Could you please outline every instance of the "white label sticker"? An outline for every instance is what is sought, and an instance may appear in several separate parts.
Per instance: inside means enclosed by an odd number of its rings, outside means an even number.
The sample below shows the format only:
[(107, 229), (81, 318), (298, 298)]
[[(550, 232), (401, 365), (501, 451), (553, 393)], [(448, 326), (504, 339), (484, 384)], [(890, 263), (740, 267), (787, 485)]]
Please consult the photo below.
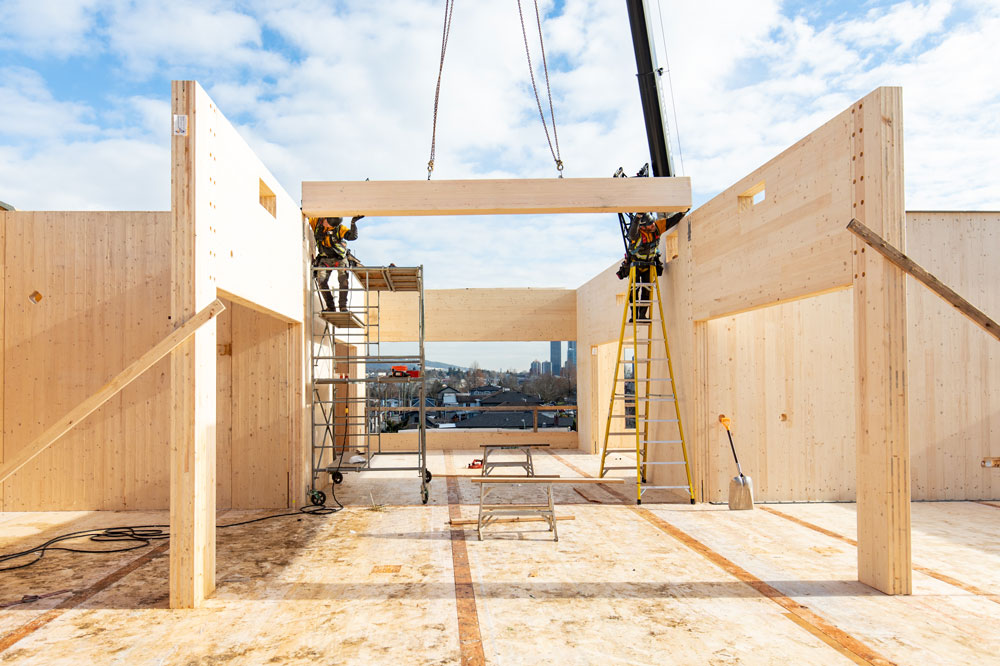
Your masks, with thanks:
[(179, 136), (188, 136), (188, 116), (185, 114), (174, 114), (173, 119), (173, 134)]

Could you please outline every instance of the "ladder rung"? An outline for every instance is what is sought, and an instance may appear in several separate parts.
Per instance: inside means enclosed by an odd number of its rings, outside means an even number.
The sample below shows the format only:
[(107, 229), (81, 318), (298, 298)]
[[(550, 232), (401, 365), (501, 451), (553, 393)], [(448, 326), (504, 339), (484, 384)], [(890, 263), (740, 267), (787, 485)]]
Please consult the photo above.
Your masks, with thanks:
[(634, 448), (629, 449), (607, 449), (605, 453), (630, 453), (635, 454), (636, 452)]
[(640, 421), (647, 423), (655, 423), (659, 422), (670, 423), (675, 423), (679, 421), (678, 419), (648, 419), (641, 417), (635, 417)]
[(659, 377), (655, 377), (651, 378), (620, 378), (622, 379), (615, 378), (618, 383), (622, 381), (627, 382), (642, 382), (665, 381), (670, 381), (670, 377), (661, 378)]
[(685, 485), (670, 486), (662, 485), (647, 485), (641, 484), (640, 486), (643, 491), (651, 489), (678, 489), (689, 490), (689, 487)]
[(632, 465), (633, 466), (605, 466), (604, 469), (605, 471), (618, 470), (634, 470), (636, 466)]
[(653, 396), (649, 397), (632, 395), (614, 394), (614, 398), (619, 399), (625, 399), (630, 401), (647, 402), (673, 402), (674, 400), (673, 396), (666, 395), (660, 396)]
[(679, 444), (684, 442), (681, 440), (648, 440), (644, 443), (649, 444)]
[(650, 465), (684, 465), (687, 463), (683, 461), (670, 461), (666, 462), (642, 462), (641, 464), (645, 466)]

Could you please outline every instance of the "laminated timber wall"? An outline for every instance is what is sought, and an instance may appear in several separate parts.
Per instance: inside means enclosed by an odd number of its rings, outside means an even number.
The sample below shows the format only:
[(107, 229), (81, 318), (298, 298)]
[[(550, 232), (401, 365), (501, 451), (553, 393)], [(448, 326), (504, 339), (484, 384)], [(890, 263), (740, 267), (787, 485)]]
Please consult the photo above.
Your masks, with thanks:
[[(856, 415), (855, 447), (859, 580), (889, 594), (907, 593), (911, 590), (909, 513), (910, 461), (907, 392), (906, 274), (871, 253), (845, 229), (853, 217), (905, 252), (906, 246), (903, 194), (901, 90), (880, 87), (683, 219), (677, 234), (677, 258), (669, 263), (662, 282), (666, 297), (673, 298), (667, 319), (693, 465), (697, 497), (711, 497), (717, 482), (710, 474), (711, 455), (724, 435), (710, 391), (720, 338), (711, 339), (712, 320), (853, 287), (852, 330), (854, 365), (850, 409)], [(592, 380), (602, 378), (602, 347), (617, 337), (620, 297), (610, 269), (578, 291), (578, 347), (581, 352), (580, 373)], [(598, 387), (580, 399), (600, 410), (596, 419), (581, 418), (581, 442), (597, 445), (607, 404)], [(653, 485), (674, 484), (681, 470), (653, 469)], [(666, 417), (663, 404), (656, 416)]]
[[(854, 500), (856, 489), (854, 458), (856, 454), (853, 376), (855, 369), (852, 323), (853, 292), (849, 289), (708, 321), (708, 414), (726, 413), (734, 418), (734, 431), (745, 472), (753, 477), (757, 499), (774, 501)], [(911, 495), (914, 500), (995, 500), (1000, 498), (1000, 475), (980, 465), (983, 457), (1000, 456), (1000, 343), (911, 277), (907, 282), (907, 371), (909, 379), (909, 423), (912, 478)], [(991, 317), (1000, 317), (1000, 213), (908, 212), (906, 228), (908, 255)], [(726, 501), (728, 481), (734, 469), (725, 432), (715, 431), (708, 442), (705, 494), (708, 501)]]
[[(3, 262), (2, 386), (0, 460), (6, 459), (170, 332), (169, 258), (171, 222), (170, 212), (4, 212), (0, 214)], [(0, 486), (0, 511), (165, 509), (169, 505), (170, 469), (171, 362), (165, 358)], [(217, 503), (219, 508), (265, 508), (290, 506), (301, 498), (290, 489), (292, 447), (299, 444), (292, 392), (297, 344), (293, 325), (227, 300), (226, 309), (218, 318), (217, 391)], [(42, 297), (36, 303), (28, 298), (36, 291)]]

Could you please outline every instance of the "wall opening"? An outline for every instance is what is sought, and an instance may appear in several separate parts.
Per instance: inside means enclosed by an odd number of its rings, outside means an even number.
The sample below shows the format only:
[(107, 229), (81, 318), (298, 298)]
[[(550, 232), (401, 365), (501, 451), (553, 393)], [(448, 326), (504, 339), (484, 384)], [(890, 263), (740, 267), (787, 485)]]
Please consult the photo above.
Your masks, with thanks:
[(742, 212), (746, 211), (763, 202), (766, 198), (765, 181), (761, 181), (738, 196), (738, 210)]
[(276, 196), (272, 190), (268, 187), (262, 179), (259, 179), (259, 199), (261, 206), (265, 208), (272, 217), (276, 217)]

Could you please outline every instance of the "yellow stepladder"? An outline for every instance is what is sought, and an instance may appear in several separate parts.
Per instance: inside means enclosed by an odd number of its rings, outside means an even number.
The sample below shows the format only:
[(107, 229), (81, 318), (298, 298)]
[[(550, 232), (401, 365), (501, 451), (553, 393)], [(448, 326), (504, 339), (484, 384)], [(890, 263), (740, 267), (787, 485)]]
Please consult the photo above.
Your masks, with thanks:
[[(622, 316), (615, 369), (601, 454), (600, 477), (604, 478), (609, 470), (632, 470), (632, 465), (608, 465), (608, 454), (635, 455), (636, 491), (636, 503), (641, 505), (644, 492), (651, 489), (682, 489), (687, 491), (691, 503), (695, 504), (695, 497), (670, 353), (658, 279), (655, 268), (645, 262), (633, 262), (629, 269), (628, 295)], [(647, 483), (648, 467), (656, 465), (684, 465), (687, 485), (651, 485)], [(648, 461), (650, 444), (680, 445), (681, 460)], [(650, 423), (676, 423), (677, 439), (650, 440)], [(648, 268), (651, 286), (644, 289), (654, 300), (641, 300), (637, 286), (637, 263)], [(662, 341), (654, 338), (653, 302), (656, 306), (665, 354), (664, 358), (653, 358), (654, 342)], [(673, 402), (675, 418), (651, 418), (651, 403)], [(611, 436), (633, 436), (635, 441), (635, 448), (608, 448)], [(666, 361), (667, 377), (653, 377), (651, 373), (653, 361)], [(622, 419), (622, 430), (611, 432), (612, 420)], [(630, 341), (626, 339), (626, 327), (630, 310), (632, 335)], [(656, 392), (657, 384), (666, 386), (669, 381), (669, 393)], [(640, 307), (645, 308), (648, 319), (639, 320), (638, 314)], [(623, 402), (623, 408), (620, 414), (615, 413), (615, 402)], [(645, 338), (639, 338), (640, 327), (644, 327)], [(631, 349), (631, 359), (626, 358), (627, 349)], [(633, 388), (631, 394), (627, 389), (630, 381)], [(626, 376), (629, 366), (632, 370), (631, 377)], [(628, 427), (629, 418), (633, 420), (633, 428)], [(633, 414), (626, 413), (631, 405)]]

